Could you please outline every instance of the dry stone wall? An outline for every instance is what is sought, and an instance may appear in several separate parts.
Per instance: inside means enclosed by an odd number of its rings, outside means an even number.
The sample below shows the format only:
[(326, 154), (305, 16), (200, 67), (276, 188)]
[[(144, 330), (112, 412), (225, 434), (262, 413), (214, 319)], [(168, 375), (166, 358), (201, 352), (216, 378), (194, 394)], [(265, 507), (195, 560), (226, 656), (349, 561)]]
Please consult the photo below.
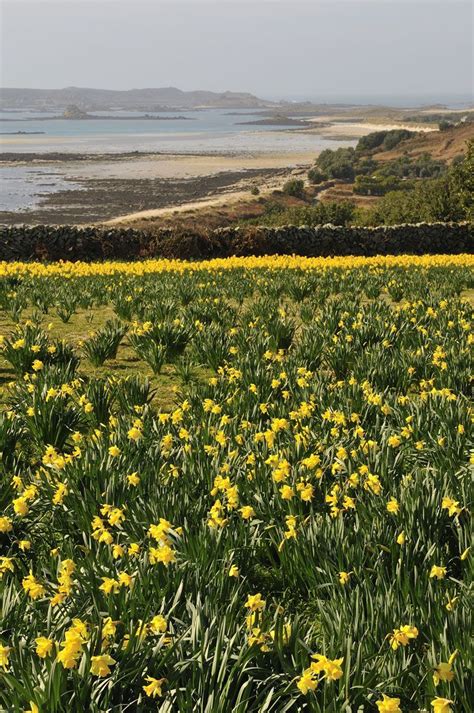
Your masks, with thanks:
[(448, 254), (473, 253), (474, 244), (473, 223), (445, 223), (423, 224), (370, 227), (347, 227), (327, 225), (312, 227), (299, 226), (269, 227), (233, 227), (204, 232), (199, 231), (166, 229), (150, 232), (119, 227), (109, 228), (94, 226), (87, 227), (65, 226), (9, 226), (0, 228), (0, 261), (40, 260), (47, 261), (69, 260), (73, 261), (130, 260), (158, 257), (185, 259), (206, 259), (214, 257), (286, 254), (309, 256), (409, 254)]

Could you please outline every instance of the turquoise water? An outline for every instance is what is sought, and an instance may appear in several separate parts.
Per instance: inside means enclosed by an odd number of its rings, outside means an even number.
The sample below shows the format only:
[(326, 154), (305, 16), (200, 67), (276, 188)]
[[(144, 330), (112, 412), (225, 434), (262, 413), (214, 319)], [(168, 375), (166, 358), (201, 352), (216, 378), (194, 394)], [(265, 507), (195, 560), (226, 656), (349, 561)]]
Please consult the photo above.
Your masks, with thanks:
[[(51, 118), (51, 114), (0, 112), (0, 148), (2, 152), (22, 152), (43, 153), (53, 151), (67, 152), (96, 153), (135, 151), (161, 151), (169, 153), (256, 152), (293, 152), (317, 150), (333, 144), (317, 136), (295, 131), (294, 127), (254, 126), (239, 125), (239, 123), (262, 117), (251, 114), (249, 110), (233, 113), (227, 110), (212, 110), (165, 112), (152, 114), (166, 119), (157, 121), (135, 118), (116, 120), (60, 120)], [(94, 112), (101, 115), (131, 116), (133, 112)], [(14, 135), (18, 132), (45, 132), (37, 135)], [(186, 120), (168, 118), (176, 115), (185, 116)]]

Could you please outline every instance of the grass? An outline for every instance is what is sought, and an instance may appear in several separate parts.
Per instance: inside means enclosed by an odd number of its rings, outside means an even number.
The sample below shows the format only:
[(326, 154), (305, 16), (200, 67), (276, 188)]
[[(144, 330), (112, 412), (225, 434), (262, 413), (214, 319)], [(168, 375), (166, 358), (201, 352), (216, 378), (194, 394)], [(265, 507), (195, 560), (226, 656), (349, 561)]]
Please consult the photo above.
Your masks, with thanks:
[[(4, 379), (14, 381), (0, 414), (0, 708), (13, 711), (113, 713), (230, 713), (397, 713), (470, 711), (472, 568), (470, 510), (472, 495), (471, 309), (465, 298), (473, 298), (472, 257), (440, 257), (326, 261), (270, 259), (240, 262), (234, 259), (186, 270), (136, 275), (137, 265), (120, 265), (121, 275), (97, 275), (103, 266), (76, 266), (77, 276), (28, 277), (4, 284), (1, 335), (14, 326), (7, 314), (28, 303), (43, 306), (42, 331), (23, 324), (37, 315), (25, 308), (14, 339), (1, 346), (17, 372), (2, 364)], [(153, 344), (177, 356), (183, 348), (199, 379), (168, 363), (156, 378), (124, 339), (115, 358), (96, 368), (54, 340), (63, 339), (79, 353), (81, 340), (116, 316), (111, 306), (130, 319), (130, 335), (143, 354)], [(104, 374), (149, 376), (158, 393), (150, 408), (143, 383), (97, 379)], [(82, 302), (67, 324), (58, 319), (54, 305), (69, 307), (75, 295)], [(107, 332), (97, 338), (103, 354), (113, 340)]]
[[(148, 379), (154, 392), (153, 405), (158, 409), (166, 410), (171, 408), (175, 400), (176, 391), (180, 388), (180, 379), (175, 366), (171, 364), (165, 364), (160, 374), (155, 375), (147, 363), (140, 359), (125, 337), (118, 350), (116, 359), (109, 360), (101, 367), (94, 367), (84, 358), (81, 363), (80, 371), (86, 376), (114, 376), (120, 378), (138, 374)], [(40, 318), (39, 325), (47, 329), (52, 339), (64, 339), (78, 349), (80, 344), (92, 331), (102, 328), (108, 320), (117, 318), (112, 306), (100, 306), (90, 310), (78, 309), (65, 324), (54, 311)], [(4, 401), (7, 385), (16, 379), (10, 364), (2, 356), (0, 351), (0, 404)], [(0, 311), (0, 336), (8, 336), (17, 325), (5, 311)], [(461, 291), (461, 297), (474, 306), (474, 289)], [(29, 307), (22, 315), (22, 321), (38, 319), (37, 314)], [(204, 379), (210, 377), (211, 371), (201, 368), (197, 372), (197, 377)], [(391, 303), (391, 301), (386, 294), (378, 298)]]
[[(80, 372), (88, 377), (98, 377), (113, 376), (120, 378), (138, 374), (148, 379), (154, 392), (153, 405), (156, 409), (169, 410), (173, 405), (180, 382), (175, 365), (165, 364), (159, 376), (154, 374), (147, 363), (139, 359), (125, 336), (118, 350), (116, 359), (108, 360), (102, 367), (93, 367), (84, 356), (81, 362)], [(49, 332), (52, 339), (64, 339), (80, 352), (80, 342), (88, 337), (90, 333), (104, 326), (107, 321), (117, 317), (111, 306), (102, 306), (87, 310), (78, 309), (65, 324), (54, 311), (42, 317), (40, 321), (34, 321)], [(3, 358), (0, 351), (0, 403), (4, 401), (7, 385), (15, 380), (15, 375), (7, 361)], [(8, 336), (17, 324), (4, 312), (0, 312), (0, 335)], [(35, 312), (29, 308), (22, 313), (22, 321), (37, 319)], [(206, 370), (201, 369), (197, 372), (203, 379), (207, 374)]]

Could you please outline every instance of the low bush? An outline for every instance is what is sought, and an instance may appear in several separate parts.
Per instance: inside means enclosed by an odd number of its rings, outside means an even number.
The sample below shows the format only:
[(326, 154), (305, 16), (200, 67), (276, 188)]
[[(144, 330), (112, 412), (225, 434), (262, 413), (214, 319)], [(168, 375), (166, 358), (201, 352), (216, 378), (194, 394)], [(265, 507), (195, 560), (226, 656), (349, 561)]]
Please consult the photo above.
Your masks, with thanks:
[(283, 192), (287, 195), (299, 198), (304, 198), (304, 181), (299, 179), (291, 179), (284, 184), (283, 188)]

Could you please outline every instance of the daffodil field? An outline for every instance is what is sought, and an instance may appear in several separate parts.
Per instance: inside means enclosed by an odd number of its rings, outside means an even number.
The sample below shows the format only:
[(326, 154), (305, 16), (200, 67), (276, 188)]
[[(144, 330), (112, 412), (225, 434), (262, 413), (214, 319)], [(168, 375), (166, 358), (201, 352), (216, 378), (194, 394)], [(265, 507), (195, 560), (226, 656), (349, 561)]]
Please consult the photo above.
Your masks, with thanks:
[(362, 258), (234, 258), (197, 263), (151, 261), (128, 263), (0, 263), (0, 711), (37, 713), (155, 711), (163, 713), (408, 712), (467, 713), (473, 709), (470, 520), (473, 454), (471, 389), (473, 259), (472, 255)]

